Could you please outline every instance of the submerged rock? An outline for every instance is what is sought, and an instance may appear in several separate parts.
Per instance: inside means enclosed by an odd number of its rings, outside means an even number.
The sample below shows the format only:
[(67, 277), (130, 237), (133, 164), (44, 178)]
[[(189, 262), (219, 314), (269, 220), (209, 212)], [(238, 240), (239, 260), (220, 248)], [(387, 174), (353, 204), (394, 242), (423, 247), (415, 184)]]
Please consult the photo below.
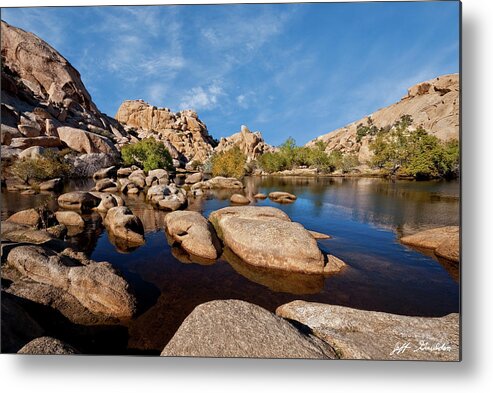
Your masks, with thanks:
[(76, 349), (69, 345), (59, 340), (52, 337), (40, 337), (31, 341), (21, 348), (18, 352), (20, 354), (43, 355), (71, 355), (80, 353)]
[(214, 226), (218, 235), (223, 242), (227, 246), (239, 257), (247, 263), (258, 266), (304, 273), (322, 274), (324, 267), (324, 257), (312, 235), (299, 223), (292, 222), (286, 214), (278, 209), (270, 207), (242, 206), (224, 208), (211, 213), (209, 219)]
[(198, 305), (185, 320), (160, 355), (163, 356), (236, 357), (263, 358), (297, 358), (330, 359), (336, 357), (331, 347), (315, 337), (304, 335), (291, 324), (259, 306), (237, 300), (217, 300)]
[(174, 211), (165, 216), (166, 231), (172, 244), (177, 243), (188, 253), (205, 259), (214, 260), (218, 258), (221, 250), (219, 241), (212, 226), (200, 213), (191, 211)]
[[(341, 359), (406, 360), (459, 361), (459, 314), (451, 314), (438, 318), (414, 317), (398, 315), (380, 312), (359, 310), (340, 306), (308, 302), (297, 300), (279, 307), (276, 311), (277, 315), (290, 320), (296, 321), (309, 327), (314, 335), (323, 340), (335, 349)], [(402, 350), (398, 349), (409, 342), (409, 348)], [(427, 348), (437, 348), (432, 350)]]

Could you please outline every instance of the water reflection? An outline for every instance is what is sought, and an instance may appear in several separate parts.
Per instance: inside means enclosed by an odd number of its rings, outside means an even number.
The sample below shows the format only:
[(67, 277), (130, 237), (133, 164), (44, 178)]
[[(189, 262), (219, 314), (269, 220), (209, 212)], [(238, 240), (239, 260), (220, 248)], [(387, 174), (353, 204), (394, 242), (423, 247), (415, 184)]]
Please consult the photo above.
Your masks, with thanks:
[[(323, 250), (344, 260), (349, 266), (343, 273), (327, 277), (307, 277), (274, 273), (256, 268), (227, 257), (206, 266), (180, 250), (167, 244), (163, 229), (166, 212), (155, 210), (145, 202), (145, 195), (125, 196), (126, 205), (144, 222), (146, 244), (127, 254), (118, 253), (101, 223), (99, 214), (84, 216), (86, 227), (82, 233), (66, 239), (75, 249), (87, 252), (92, 259), (112, 262), (137, 290), (138, 302), (145, 306), (137, 318), (130, 323), (128, 347), (160, 351), (186, 317), (198, 304), (217, 299), (239, 299), (251, 302), (273, 311), (280, 305), (296, 299), (409, 315), (438, 316), (459, 311), (459, 283), (458, 268), (400, 244), (398, 238), (402, 235), (437, 226), (459, 225), (459, 183), (440, 181), (421, 182), (405, 181), (391, 182), (383, 179), (303, 178), (252, 177), (244, 179), (245, 186), (244, 194), (252, 199), (252, 204), (277, 207), (309, 229), (332, 235), (332, 239), (318, 242)], [(45, 202), (56, 205), (56, 194), (23, 196), (18, 193), (1, 192), (2, 219), (19, 210), (38, 206)], [(206, 217), (213, 211), (229, 205), (229, 197), (239, 190), (210, 190), (202, 197), (189, 199), (188, 209), (201, 212)], [(273, 191), (286, 191), (297, 195), (298, 199), (291, 205), (280, 205), (268, 199), (255, 201), (252, 196), (259, 192), (267, 194)], [(79, 189), (90, 189), (94, 183), (89, 181), (68, 184), (63, 192)]]
[(226, 260), (233, 268), (238, 273), (249, 280), (264, 286), (275, 292), (282, 292), (299, 295), (304, 294), (316, 294), (322, 291), (324, 287), (324, 276), (322, 275), (287, 272), (273, 269), (268, 269), (250, 265), (242, 260), (226, 247), (223, 253), (222, 258)]

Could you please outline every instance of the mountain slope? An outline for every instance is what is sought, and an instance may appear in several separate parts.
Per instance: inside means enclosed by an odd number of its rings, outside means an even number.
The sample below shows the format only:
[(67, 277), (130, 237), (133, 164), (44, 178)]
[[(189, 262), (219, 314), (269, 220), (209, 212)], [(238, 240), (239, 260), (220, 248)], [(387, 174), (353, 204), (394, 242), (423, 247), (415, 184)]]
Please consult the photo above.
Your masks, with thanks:
[[(375, 112), (370, 115), (373, 124), (378, 128), (390, 127), (404, 115), (410, 115), (413, 119), (413, 127), (421, 126), (431, 134), (442, 140), (459, 139), (459, 74), (454, 74), (440, 76), (434, 79), (417, 84), (408, 89), (408, 93), (398, 102)], [(358, 155), (359, 162), (363, 163), (371, 157), (369, 146), (374, 137), (369, 135), (363, 137), (358, 142), (357, 129), (359, 124), (368, 126), (368, 116), (345, 126), (318, 137), (305, 145), (312, 146), (318, 141), (323, 141), (327, 143), (326, 152), (336, 150), (346, 153), (353, 153)]]

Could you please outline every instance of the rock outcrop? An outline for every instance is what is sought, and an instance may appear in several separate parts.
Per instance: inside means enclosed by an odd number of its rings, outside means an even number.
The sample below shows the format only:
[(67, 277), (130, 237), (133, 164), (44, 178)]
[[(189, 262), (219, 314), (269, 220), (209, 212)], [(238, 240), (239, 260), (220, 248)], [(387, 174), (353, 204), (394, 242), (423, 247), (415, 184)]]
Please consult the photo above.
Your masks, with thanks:
[(288, 322), (276, 316), (270, 312), (258, 306), (240, 300), (218, 300), (199, 305), (194, 310), (185, 320), (160, 355), (163, 356), (236, 357), (261, 358), (296, 358), (329, 359), (337, 358), (335, 353), (329, 345), (313, 336), (303, 334)]
[(252, 132), (244, 125), (241, 126), (241, 131), (225, 138), (221, 138), (218, 144), (214, 150), (215, 153), (219, 153), (227, 151), (237, 146), (246, 157), (248, 162), (255, 160), (262, 154), (273, 151), (275, 149), (266, 143), (263, 139), (260, 131)]
[(158, 108), (148, 104), (141, 100), (129, 100), (123, 102), (119, 108), (115, 117), (120, 123), (124, 125), (141, 139), (148, 137), (152, 137), (165, 143), (173, 158), (178, 160), (183, 164), (194, 161), (203, 162), (211, 155), (216, 142), (209, 134), (206, 126), (198, 117), (197, 113), (191, 110), (185, 110), (175, 113), (167, 108)]
[[(442, 140), (459, 139), (459, 74), (454, 74), (440, 76), (431, 80), (417, 84), (408, 89), (408, 93), (399, 102), (379, 110), (369, 115), (375, 127), (380, 128), (390, 127), (404, 115), (410, 115), (413, 120), (413, 127), (420, 126), (430, 133)], [(357, 128), (360, 123), (365, 127), (368, 123), (368, 118), (366, 117), (317, 138), (307, 143), (307, 146), (312, 146), (319, 140), (327, 143), (326, 152), (336, 150), (345, 153), (353, 153), (358, 155), (358, 160), (364, 164), (372, 155), (369, 146), (374, 137), (370, 135), (365, 136), (358, 142), (357, 137)]]
[(81, 153), (97, 154), (102, 153), (114, 160), (118, 154), (115, 144), (126, 140), (127, 134), (123, 127), (115, 120), (101, 113), (92, 100), (90, 95), (82, 82), (79, 72), (59, 53), (45, 42), (33, 34), (10, 25), (2, 21), (1, 26), (2, 45), (1, 50), (2, 69), (1, 73), (2, 103), (2, 134), (9, 135), (2, 138), (2, 144), (21, 151), (33, 146), (61, 148), (70, 147), (76, 156)]
[(312, 333), (330, 345), (342, 359), (404, 360), (459, 361), (459, 314), (451, 314), (438, 318), (412, 317), (372, 311), (365, 311), (339, 306), (301, 301), (297, 300), (281, 306), (276, 311), (277, 315), (286, 319), (300, 323), (310, 328)]

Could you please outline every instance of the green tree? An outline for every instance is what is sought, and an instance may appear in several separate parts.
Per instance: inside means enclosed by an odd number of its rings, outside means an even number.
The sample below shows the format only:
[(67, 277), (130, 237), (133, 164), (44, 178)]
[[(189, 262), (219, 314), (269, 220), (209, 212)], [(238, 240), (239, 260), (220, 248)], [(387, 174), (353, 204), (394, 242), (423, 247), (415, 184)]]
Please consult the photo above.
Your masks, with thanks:
[(211, 157), (211, 169), (213, 176), (219, 176), (234, 177), (238, 179), (243, 178), (246, 172), (246, 156), (242, 152), (238, 146), (234, 146), (234, 147), (226, 151), (215, 154)]
[(136, 165), (147, 171), (155, 169), (160, 169), (173, 170), (172, 158), (169, 152), (166, 148), (163, 143), (158, 141), (153, 138), (147, 138), (135, 143), (123, 146), (121, 152), (123, 161), (125, 165)]

